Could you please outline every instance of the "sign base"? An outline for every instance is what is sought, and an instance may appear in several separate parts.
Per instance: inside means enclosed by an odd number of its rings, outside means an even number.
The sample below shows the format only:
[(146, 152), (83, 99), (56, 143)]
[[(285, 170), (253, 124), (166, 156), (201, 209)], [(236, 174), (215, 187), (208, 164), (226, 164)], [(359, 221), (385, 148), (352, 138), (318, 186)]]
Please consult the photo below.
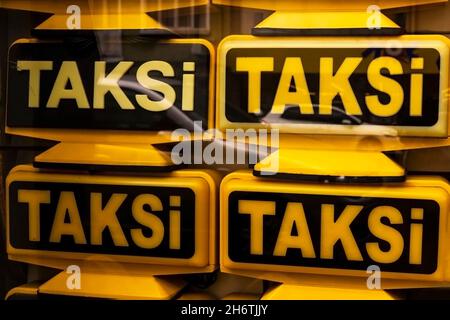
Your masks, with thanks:
[(260, 300), (395, 300), (399, 298), (384, 290), (358, 289), (353, 288), (333, 287), (312, 286), (302, 285), (281, 284), (269, 290), (263, 296)]
[(91, 143), (62, 142), (35, 157), (34, 166), (40, 168), (76, 169), (79, 170), (100, 171), (104, 170), (125, 171), (129, 171), (166, 172), (171, 171), (180, 167), (171, 162), (170, 153), (162, 152), (150, 145), (144, 144), (113, 144)]
[(253, 171), (253, 175), (261, 177), (287, 179), (287, 180), (329, 182), (352, 183), (371, 183), (394, 182), (401, 182), (405, 180), (406, 176), (405, 170), (399, 165), (381, 152), (371, 151), (362, 152), (358, 151), (342, 150), (319, 150), (297, 149), (279, 149), (255, 165)]
[(277, 11), (271, 15), (252, 29), (252, 34), (259, 36), (291, 36), (310, 35), (321, 36), (325, 35), (329, 36), (350, 35), (398, 35), (403, 33), (403, 29), (387, 17), (380, 12), (351, 11), (341, 12), (320, 12)]
[(172, 298), (185, 286), (185, 282), (175, 277), (163, 277), (139, 275), (124, 273), (115, 274), (109, 273), (105, 273), (103, 269), (96, 271), (82, 271), (80, 275), (80, 287), (71, 288), (70, 277), (74, 275), (63, 271), (39, 287), (39, 294), (46, 294), (85, 297), (115, 299), (152, 300), (167, 300)]

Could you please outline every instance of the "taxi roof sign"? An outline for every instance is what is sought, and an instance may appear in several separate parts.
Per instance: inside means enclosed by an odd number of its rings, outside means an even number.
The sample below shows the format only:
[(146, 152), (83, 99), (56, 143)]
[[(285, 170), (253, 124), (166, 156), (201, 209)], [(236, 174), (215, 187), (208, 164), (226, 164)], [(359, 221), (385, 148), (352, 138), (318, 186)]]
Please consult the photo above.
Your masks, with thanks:
[(386, 186), (314, 184), (254, 178), (249, 170), (228, 175), (221, 184), (221, 268), (227, 272), (282, 282), (295, 282), (296, 278), (304, 274), (319, 282), (321, 276), (344, 277), (348, 283), (365, 284), (367, 275), (366, 270), (369, 265), (378, 265), (383, 275), (383, 287), (403, 287), (450, 282), (450, 269), (446, 262), (450, 254), (447, 242), (449, 236), (447, 232), (450, 189), (448, 182), (438, 177), (409, 177), (405, 183)]
[[(6, 124), (8, 133), (18, 134), (11, 129), (83, 129), (159, 131), (163, 130), (168, 131), (182, 127), (193, 130), (195, 120), (201, 121), (205, 129), (212, 125), (212, 95), (214, 56), (214, 49), (208, 41), (200, 39), (145, 40), (140, 41), (124, 40), (121, 43), (123, 53), (120, 61), (110, 57), (102, 50), (101, 45), (87, 41), (81, 50), (77, 42), (28, 39), (17, 40), (10, 48), (8, 58), (11, 63), (8, 72), (8, 84)], [(26, 88), (26, 94), (16, 92), (17, 87)], [(92, 138), (88, 134), (87, 141)]]
[(190, 170), (180, 170), (170, 174), (161, 174), (153, 177), (91, 175), (47, 172), (34, 169), (30, 166), (18, 166), (11, 171), (7, 178), (7, 195), (8, 255), (14, 260), (47, 265), (56, 268), (65, 268), (67, 261), (88, 261), (91, 266), (98, 264), (144, 265), (149, 270), (153, 266), (165, 266), (167, 273), (183, 273), (214, 269), (215, 261), (215, 247), (208, 244), (214, 242), (215, 181), (209, 173)]
[[(120, 59), (109, 57), (107, 53), (102, 51), (102, 44), (84, 38), (85, 44), (81, 48), (76, 40), (51, 40), (23, 39), (15, 42), (10, 48), (8, 58), (11, 63), (8, 72), (6, 126), (6, 133), (63, 142), (55, 148), (39, 156), (37, 162), (47, 166), (59, 163), (78, 168), (82, 165), (91, 165), (97, 168), (120, 166), (124, 169), (153, 168), (160, 170), (168, 170), (174, 167), (169, 155), (160, 154), (151, 144), (171, 142), (171, 130), (182, 128), (192, 132), (199, 125), (203, 131), (213, 126), (214, 55), (214, 49), (211, 43), (202, 39), (144, 39), (139, 41), (121, 40), (122, 51)], [(133, 164), (123, 151), (129, 151), (138, 156), (140, 164)], [(17, 92), (16, 87), (27, 88), (25, 92)]]
[(367, 39), (348, 37), (278, 37), (231, 36), (224, 39), (218, 47), (217, 126), (223, 130), (230, 128), (274, 128), (285, 134), (374, 135), (381, 136), (438, 137), (443, 138), (448, 136), (448, 80), (449, 40), (444, 36), (409, 36), (397, 37), (374, 37)]

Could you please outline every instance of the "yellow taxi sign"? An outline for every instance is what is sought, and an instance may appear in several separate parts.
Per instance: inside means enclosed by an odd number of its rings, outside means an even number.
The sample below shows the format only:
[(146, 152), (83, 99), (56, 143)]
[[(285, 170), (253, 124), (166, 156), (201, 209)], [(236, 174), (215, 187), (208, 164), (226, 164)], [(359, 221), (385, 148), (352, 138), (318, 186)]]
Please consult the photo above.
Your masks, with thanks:
[(220, 129), (235, 128), (277, 128), (282, 133), (300, 133), (432, 137), (448, 137), (448, 99), (446, 93), (448, 86), (449, 41), (445, 36), (374, 37), (369, 39), (350, 37), (276, 37), (231, 36), (224, 39), (218, 49), (217, 125)]
[[(154, 176), (116, 176), (61, 173), (55, 173), (36, 170), (29, 166), (19, 166), (12, 170), (7, 179), (7, 218), (8, 254), (12, 260), (29, 261), (33, 257), (42, 261), (49, 260), (85, 260), (103, 262), (162, 265), (176, 267), (182, 266), (195, 267), (200, 270), (212, 268), (215, 263), (214, 228), (215, 221), (214, 214), (215, 184), (211, 175), (191, 170), (178, 171), (173, 173)], [(55, 267), (65, 266), (55, 262)]]
[(428, 178), (410, 177), (406, 182), (387, 186), (312, 184), (255, 178), (249, 170), (232, 174), (224, 179), (221, 186), (221, 269), (227, 272), (249, 275), (254, 275), (275, 281), (282, 278), (281, 273), (288, 274), (284, 279), (295, 279), (295, 275), (306, 274), (367, 277), (367, 268), (374, 265), (380, 268), (383, 279), (425, 281), (450, 281), (448, 261), (448, 217), (450, 187), (446, 181), (440, 178)]
[[(101, 47), (88, 41), (83, 45), (69, 41), (55, 41), (31, 39), (22, 39), (15, 42), (9, 49), (8, 58), (11, 63), (8, 73), (6, 124), (6, 131), (11, 134), (64, 140), (75, 131), (77, 141), (92, 141), (93, 132), (97, 130), (115, 130), (110, 132), (107, 139), (103, 136), (102, 141), (116, 141), (121, 132), (125, 130), (155, 135), (160, 131), (170, 131), (181, 127), (193, 131), (195, 126), (195, 121), (199, 121), (205, 130), (211, 126), (213, 121), (214, 48), (208, 41), (200, 39), (160, 39), (156, 40), (144, 39), (137, 41), (124, 40), (120, 42), (121, 49), (120, 58), (112, 58)], [(18, 86), (24, 90), (17, 92)]]

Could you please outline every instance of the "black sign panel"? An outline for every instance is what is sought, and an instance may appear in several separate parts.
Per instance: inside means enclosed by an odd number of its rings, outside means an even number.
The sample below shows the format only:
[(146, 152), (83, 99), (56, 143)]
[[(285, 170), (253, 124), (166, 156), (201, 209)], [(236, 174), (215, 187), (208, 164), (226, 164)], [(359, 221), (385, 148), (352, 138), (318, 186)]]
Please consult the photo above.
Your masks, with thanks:
[(387, 198), (273, 193), (234, 191), (229, 195), (228, 228), (228, 256), (233, 262), (304, 267), (314, 267), (338, 269), (367, 270), (368, 266), (377, 265), (382, 271), (427, 274), (436, 272), (438, 259), (439, 221), (440, 206), (436, 201)]
[(9, 191), (9, 226), (10, 244), (17, 249), (105, 254), (189, 259), (195, 254), (195, 193), (188, 188), (113, 185), (15, 181), (11, 183)]
[(193, 121), (202, 121), (204, 128), (208, 127), (208, 121), (210, 94), (210, 49), (202, 42), (194, 40), (181, 42), (176, 40), (162, 41), (137, 38), (116, 43), (98, 43), (94, 40), (86, 39), (78, 41), (68, 40), (63, 42), (19, 41), (10, 48), (8, 65), (7, 126), (12, 127), (87, 129), (113, 129), (158, 131), (182, 128), (193, 129)]
[(315, 124), (368, 125), (431, 127), (438, 122), (441, 95), (440, 82), (441, 59), (439, 51), (432, 48), (399, 48), (392, 49), (380, 47), (342, 48), (318, 48), (260, 47), (258, 48), (231, 48), (226, 55), (225, 100), (225, 118), (232, 123), (256, 123), (300, 125), (311, 123)]

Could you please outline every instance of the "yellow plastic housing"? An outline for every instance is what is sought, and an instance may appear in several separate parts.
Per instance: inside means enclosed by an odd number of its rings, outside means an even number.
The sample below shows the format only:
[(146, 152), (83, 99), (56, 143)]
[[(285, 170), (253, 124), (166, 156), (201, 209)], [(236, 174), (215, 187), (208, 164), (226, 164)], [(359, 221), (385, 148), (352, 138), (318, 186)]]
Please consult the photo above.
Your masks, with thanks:
[[(450, 281), (448, 217), (450, 189), (448, 182), (440, 177), (409, 177), (405, 182), (381, 185), (347, 184), (319, 184), (257, 178), (249, 171), (239, 171), (229, 175), (222, 181), (220, 195), (220, 217), (221, 271), (291, 284), (365, 287), (368, 276), (367, 268), (371, 265), (379, 266), (383, 288), (398, 288), (442, 285)], [(435, 266), (427, 269), (420, 269), (433, 259), (424, 257), (427, 252), (435, 256)], [(421, 210), (418, 206), (431, 204), (434, 211)], [(422, 233), (418, 232), (416, 221), (422, 223)], [(425, 232), (433, 238), (432, 242), (426, 242)], [(380, 245), (384, 240), (392, 246)], [(400, 206), (412, 206), (408, 210)]]
[[(446, 37), (439, 35), (415, 35), (393, 36), (363, 38), (357, 37), (259, 37), (244, 35), (233, 35), (223, 39), (218, 48), (217, 75), (217, 101), (216, 126), (221, 130), (241, 128), (246, 129), (277, 129), (284, 136), (292, 133), (293, 137), (280, 138), (291, 142), (286, 143), (292, 146), (307, 144), (302, 138), (295, 134), (314, 135), (376, 136), (384, 145), (385, 149), (393, 148), (396, 143), (409, 143), (399, 139), (404, 137), (427, 138), (448, 138), (448, 97), (447, 93), (449, 76), (448, 70), (450, 41)], [(242, 102), (249, 98), (248, 106), (238, 105), (228, 106), (239, 110), (249, 118), (253, 116), (263, 114), (263, 123), (230, 120), (226, 113), (226, 107), (232, 103), (227, 100), (227, 73), (233, 74), (238, 68), (241, 73), (246, 72), (255, 74), (254, 79), (248, 83), (261, 89), (263, 78), (261, 74), (273, 72), (272, 59), (275, 67), (280, 62), (274, 50), (273, 56), (267, 56), (265, 53), (258, 64), (244, 54), (240, 55), (239, 49), (252, 50), (251, 58), (256, 59), (260, 58), (256, 53), (262, 50), (273, 49), (287, 50), (292, 49), (313, 49), (323, 52), (322, 57), (334, 56), (333, 48), (340, 49), (369, 48), (379, 48), (387, 50), (394, 48), (426, 48), (435, 50), (439, 53), (441, 65), (439, 71), (439, 109), (437, 113), (438, 120), (432, 126), (398, 125), (377, 125), (363, 122), (358, 124), (339, 124), (322, 121), (310, 123), (305, 121), (295, 122), (290, 122), (283, 119), (284, 114), (282, 109), (287, 110), (283, 102), (293, 100), (291, 87), (287, 93), (279, 88), (284, 88), (283, 75), (279, 81), (275, 99), (279, 96), (283, 103), (279, 105), (274, 101), (270, 112), (263, 112), (258, 96), (261, 92), (257, 90), (248, 90), (248, 98), (240, 97)], [(301, 98), (307, 99), (299, 104), (304, 106), (301, 113), (317, 115), (319, 111), (315, 110), (315, 105), (308, 99), (310, 94), (319, 95), (320, 88), (308, 88), (314, 93), (304, 94), (305, 87), (297, 82), (303, 83), (304, 74), (312, 73), (317, 75), (322, 74), (316, 67), (316, 62), (305, 61), (301, 70), (295, 60), (288, 63), (286, 57), (284, 64), (282, 74), (287, 70), (285, 80), (291, 75), (296, 78), (297, 87), (296, 92), (302, 93)], [(229, 71), (230, 67), (227, 63), (227, 58), (229, 53), (236, 58), (236, 70)], [(349, 97), (353, 88), (348, 88), (343, 81), (338, 85), (349, 90)], [(277, 85), (266, 79), (264, 83), (268, 85)], [(229, 114), (238, 114), (234, 109), (230, 109)], [(343, 53), (339, 53), (339, 59), (343, 58)], [(237, 59), (241, 59), (238, 67)], [(252, 67), (258, 68), (256, 72)], [(384, 89), (390, 87), (383, 85)], [(355, 114), (360, 112), (355, 109)], [(250, 97), (254, 103), (250, 103)], [(319, 109), (323, 107), (321, 103)], [(344, 143), (342, 148), (346, 148)]]
[[(126, 269), (128, 274), (170, 274), (200, 272), (207, 272), (215, 269), (217, 260), (215, 243), (216, 231), (216, 185), (218, 181), (217, 175), (209, 171), (187, 170), (182, 170), (164, 174), (155, 174), (151, 176), (121, 175), (94, 175), (79, 173), (60, 173), (36, 169), (27, 165), (16, 166), (6, 178), (7, 232), (7, 249), (8, 255), (11, 260), (19, 261), (61, 269), (65, 269), (70, 264), (83, 265), (94, 273), (100, 270), (107, 273), (122, 272)], [(107, 220), (97, 220), (107, 215), (106, 210), (116, 207), (105, 193), (103, 204), (103, 215), (96, 214), (96, 220), (92, 220), (93, 208), (92, 195), (91, 191), (91, 213), (79, 211), (83, 219), (83, 215), (90, 214), (92, 219), (83, 222), (85, 246), (91, 245), (90, 251), (83, 252), (83, 245), (76, 247), (76, 251), (60, 250), (61, 249), (44, 250), (25, 247), (16, 247), (11, 243), (12, 236), (10, 222), (13, 215), (18, 214), (10, 206), (11, 186), (16, 183), (26, 183), (45, 192), (46, 183), (55, 186), (71, 184), (65, 187), (70, 192), (76, 186), (73, 193), (78, 204), (82, 203), (83, 194), (76, 190), (82, 190), (99, 185), (115, 189), (114, 193), (123, 193), (136, 187), (152, 190), (166, 190), (170, 193), (171, 188), (183, 188), (191, 191), (194, 198), (195, 212), (188, 213), (194, 215), (195, 219), (192, 223), (195, 229), (194, 235), (194, 251), (191, 257), (185, 258), (177, 258), (170, 254), (163, 254), (165, 250), (147, 257), (141, 250), (138, 254), (118, 252), (114, 251), (117, 246), (110, 248), (114, 254), (103, 253), (103, 244), (92, 250), (92, 223), (103, 223)], [(76, 210), (70, 208), (70, 198), (64, 198), (52, 195), (51, 202), (58, 201), (58, 207), (66, 207), (65, 212), (64, 224), (54, 221), (52, 226), (47, 223), (46, 228), (52, 227), (58, 233), (63, 234), (68, 232), (68, 218), (72, 226), (77, 215)], [(117, 238), (118, 233), (127, 234), (132, 230), (129, 225), (123, 225), (111, 230), (111, 221), (108, 228), (102, 230), (109, 233)], [(163, 225), (162, 232), (170, 232), (170, 228), (180, 228), (180, 224), (170, 220), (174, 225)], [(131, 204), (122, 201), (122, 206), (126, 206), (122, 214), (131, 214)], [(174, 210), (171, 205), (180, 206), (180, 197), (171, 198), (170, 210)], [(33, 240), (30, 232), (29, 238), (38, 243), (45, 240), (42, 232), (42, 236)], [(48, 205), (49, 201), (43, 201), (40, 206)], [(56, 240), (52, 240), (55, 246), (59, 244)], [(144, 205), (143, 209), (153, 211)], [(65, 240), (61, 235), (59, 241)], [(68, 233), (76, 234), (73, 230)], [(27, 233), (25, 228), (22, 232)], [(137, 217), (134, 212), (132, 216)]]

